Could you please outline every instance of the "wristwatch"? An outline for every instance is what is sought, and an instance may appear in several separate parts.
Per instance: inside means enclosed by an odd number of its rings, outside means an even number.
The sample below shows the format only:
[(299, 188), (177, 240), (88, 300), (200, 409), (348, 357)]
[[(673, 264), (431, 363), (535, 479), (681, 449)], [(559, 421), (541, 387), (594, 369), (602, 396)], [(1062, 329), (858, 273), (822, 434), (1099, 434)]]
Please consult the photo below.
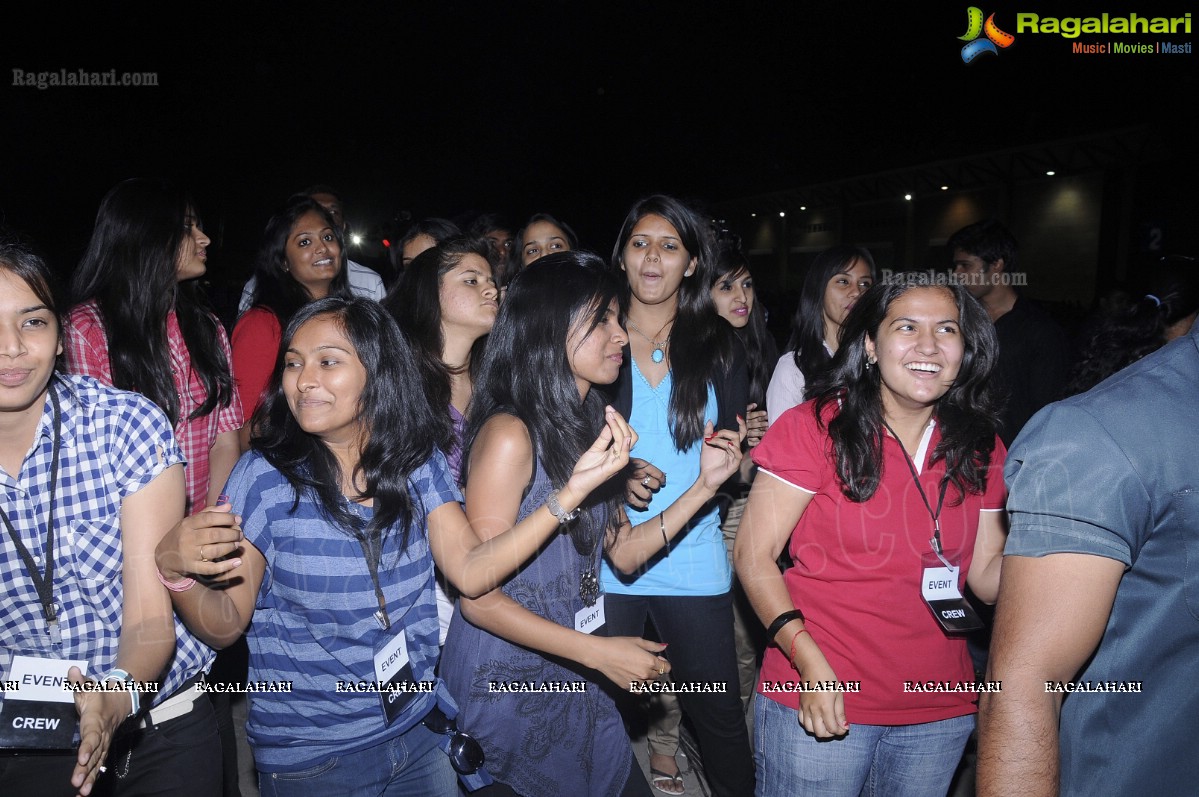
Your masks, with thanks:
[(548, 494), (545, 504), (550, 513), (558, 520), (559, 524), (565, 524), (570, 522), (577, 518), (581, 511), (581, 508), (577, 507), (572, 511), (566, 512), (560, 504), (558, 500), (559, 490), (553, 490)]

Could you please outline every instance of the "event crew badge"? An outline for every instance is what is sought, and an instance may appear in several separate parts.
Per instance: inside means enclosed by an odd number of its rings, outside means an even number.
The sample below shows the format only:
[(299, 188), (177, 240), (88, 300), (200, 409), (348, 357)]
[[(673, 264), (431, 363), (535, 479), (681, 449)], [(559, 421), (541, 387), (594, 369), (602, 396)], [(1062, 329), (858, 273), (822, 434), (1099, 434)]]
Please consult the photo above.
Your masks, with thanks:
[(0, 709), (0, 748), (50, 751), (74, 749), (78, 719), (73, 692), (69, 689), (68, 671), (73, 665), (86, 675), (88, 665), (87, 661), (35, 657), (13, 654), (4, 681), (3, 705)]

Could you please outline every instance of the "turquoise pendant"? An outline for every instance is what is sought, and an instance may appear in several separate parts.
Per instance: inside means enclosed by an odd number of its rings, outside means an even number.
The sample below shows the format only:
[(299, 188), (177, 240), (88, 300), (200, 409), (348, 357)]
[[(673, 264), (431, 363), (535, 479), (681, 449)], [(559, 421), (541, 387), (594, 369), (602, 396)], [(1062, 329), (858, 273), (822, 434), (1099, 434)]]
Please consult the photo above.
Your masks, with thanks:
[(651, 355), (651, 360), (656, 364), (661, 363), (664, 359), (664, 351), (660, 348), (655, 348)]

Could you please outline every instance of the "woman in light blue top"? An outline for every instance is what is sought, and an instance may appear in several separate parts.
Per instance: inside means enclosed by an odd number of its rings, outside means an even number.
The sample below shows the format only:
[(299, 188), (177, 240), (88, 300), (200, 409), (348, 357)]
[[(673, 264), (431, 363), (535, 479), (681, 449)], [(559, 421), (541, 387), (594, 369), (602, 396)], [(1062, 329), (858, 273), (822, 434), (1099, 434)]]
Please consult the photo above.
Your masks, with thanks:
[[(648, 617), (666, 644), (676, 681), (724, 684), (725, 692), (681, 694), (682, 707), (694, 723), (709, 780), (716, 795), (745, 795), (753, 792), (753, 766), (738, 692), (730, 592), (731, 571), (720, 529), (718, 507), (711, 501), (686, 519), (659, 513), (695, 487), (703, 444), (717, 429), (736, 430), (744, 440), (747, 391), (744, 352), (729, 327), (715, 312), (709, 288), (714, 243), (702, 217), (677, 199), (653, 195), (636, 203), (626, 218), (613, 252), (613, 267), (626, 278), (629, 294), (629, 354), (616, 385), (615, 407), (626, 415), (639, 437), (633, 453), (638, 463), (627, 512), (634, 526), (657, 517), (670, 545), (634, 574), (625, 576), (606, 566), (603, 577), (610, 634), (641, 635)], [(667, 751), (653, 751), (650, 768), (670, 781), (672, 758)]]

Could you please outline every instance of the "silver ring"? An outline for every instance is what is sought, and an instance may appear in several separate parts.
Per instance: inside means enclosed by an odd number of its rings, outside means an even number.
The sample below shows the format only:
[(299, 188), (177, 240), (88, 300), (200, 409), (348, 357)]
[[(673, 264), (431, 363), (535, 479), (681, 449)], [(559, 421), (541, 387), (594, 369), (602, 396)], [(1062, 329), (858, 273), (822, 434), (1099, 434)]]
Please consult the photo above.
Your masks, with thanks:
[(641, 482), (641, 486), (649, 488), (650, 478), (647, 474), (647, 476), (645, 476)]

